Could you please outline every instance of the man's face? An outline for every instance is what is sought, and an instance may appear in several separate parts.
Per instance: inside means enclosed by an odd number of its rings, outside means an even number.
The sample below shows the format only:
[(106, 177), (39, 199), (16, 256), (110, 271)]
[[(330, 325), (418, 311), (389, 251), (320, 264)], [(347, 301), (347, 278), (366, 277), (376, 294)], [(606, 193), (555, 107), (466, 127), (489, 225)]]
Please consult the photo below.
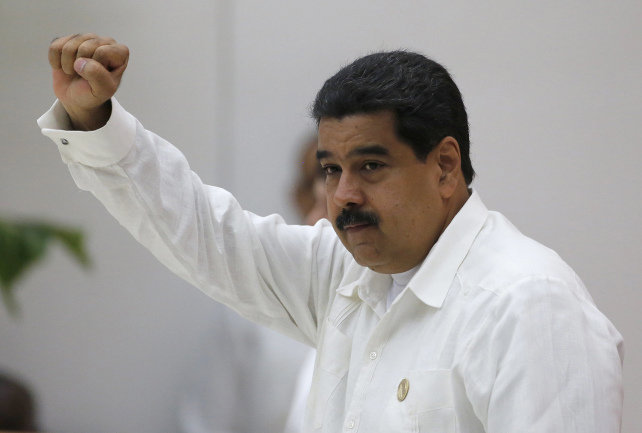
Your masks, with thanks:
[(441, 169), (434, 150), (425, 162), (418, 160), (410, 146), (396, 138), (394, 114), (387, 112), (349, 116), (340, 120), (333, 118), (322, 118), (319, 125), (319, 141), (318, 152), (319, 160), (326, 173), (326, 197), (329, 218), (342, 242), (359, 264), (381, 273), (399, 273), (410, 269), (422, 262), (447, 224), (448, 211), (442, 200), (440, 185)]

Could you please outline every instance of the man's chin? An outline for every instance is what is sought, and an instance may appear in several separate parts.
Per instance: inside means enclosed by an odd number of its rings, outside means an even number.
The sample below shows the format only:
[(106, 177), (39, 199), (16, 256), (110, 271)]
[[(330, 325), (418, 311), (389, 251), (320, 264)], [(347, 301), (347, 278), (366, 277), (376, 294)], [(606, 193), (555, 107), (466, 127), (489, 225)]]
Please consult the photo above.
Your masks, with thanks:
[(356, 262), (360, 265), (368, 268), (375, 272), (383, 274), (396, 274), (410, 269), (415, 266), (405, 266), (405, 263), (399, 262), (398, 257), (388, 256), (382, 255), (380, 251), (375, 249), (370, 245), (359, 245), (353, 250), (349, 250), (352, 254)]
[(360, 244), (351, 249), (348, 248), (352, 254), (356, 262), (363, 267), (367, 267), (375, 271), (385, 265), (385, 261), (383, 261), (381, 256), (378, 250), (371, 245), (367, 244)]

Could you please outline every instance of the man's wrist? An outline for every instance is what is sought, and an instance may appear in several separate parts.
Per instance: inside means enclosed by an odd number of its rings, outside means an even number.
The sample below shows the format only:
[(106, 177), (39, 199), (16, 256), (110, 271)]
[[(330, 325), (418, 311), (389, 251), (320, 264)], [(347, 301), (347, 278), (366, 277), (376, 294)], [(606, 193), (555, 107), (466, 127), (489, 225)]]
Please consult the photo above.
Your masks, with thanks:
[(69, 116), (72, 130), (83, 131), (93, 131), (104, 127), (107, 123), (111, 115), (112, 108), (111, 98), (100, 106), (90, 110), (71, 107), (66, 106), (61, 100), (61, 103)]

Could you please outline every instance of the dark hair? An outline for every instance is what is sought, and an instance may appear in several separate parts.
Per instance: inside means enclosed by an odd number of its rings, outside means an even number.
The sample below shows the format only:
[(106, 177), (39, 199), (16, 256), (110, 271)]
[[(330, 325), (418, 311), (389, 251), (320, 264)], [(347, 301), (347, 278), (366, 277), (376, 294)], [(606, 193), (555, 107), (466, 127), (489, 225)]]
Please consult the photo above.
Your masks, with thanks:
[(410, 146), (418, 159), (425, 161), (427, 156), (444, 137), (451, 136), (456, 139), (460, 147), (462, 171), (467, 184), (471, 183), (475, 175), (469, 155), (470, 140), (467, 115), (460, 91), (445, 68), (436, 62), (420, 54), (404, 51), (391, 51), (371, 54), (361, 58), (346, 66), (326, 81), (316, 96), (311, 112), (317, 123), (324, 117), (341, 119), (346, 116), (357, 114), (365, 114), (388, 110), (395, 114), (396, 122), (396, 133), (399, 139)]

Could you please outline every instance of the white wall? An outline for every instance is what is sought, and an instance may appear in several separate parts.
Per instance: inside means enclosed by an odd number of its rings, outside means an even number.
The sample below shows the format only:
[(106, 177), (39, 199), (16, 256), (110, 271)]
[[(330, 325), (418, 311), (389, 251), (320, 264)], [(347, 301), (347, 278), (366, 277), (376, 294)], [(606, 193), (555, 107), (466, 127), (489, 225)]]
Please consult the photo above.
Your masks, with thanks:
[(356, 56), (380, 49), (404, 47), (426, 53), (449, 67), (461, 89), (470, 114), (473, 160), (479, 176), (474, 184), (489, 207), (503, 212), (528, 235), (557, 250), (582, 277), (598, 305), (622, 333), (626, 341), (624, 433), (638, 432), (642, 426), (642, 374), (637, 367), (642, 363), (641, 275), (640, 182), (642, 119), (642, 30), (639, 25), (642, 3), (636, 1), (596, 2), (423, 2), (412, 0), (309, 1), (185, 1), (181, 3), (123, 0), (108, 2), (64, 1), (0, 1), (0, 134), (0, 214), (35, 214), (86, 227), (96, 265), (91, 273), (83, 273), (56, 249), (50, 260), (23, 281), (17, 296), (24, 310), (22, 320), (11, 320), (0, 310), (0, 366), (27, 378), (39, 392), (45, 427), (57, 431), (173, 431), (171, 405), (187, 358), (197, 344), (201, 326), (218, 308), (158, 265), (110, 219), (90, 195), (77, 192), (52, 144), (40, 135), (34, 121), (53, 101), (45, 48), (54, 36), (88, 30), (111, 35), (131, 47), (131, 62), (118, 99), (148, 127), (179, 145), (205, 182), (218, 183), (232, 190), (246, 207), (260, 214), (278, 212), (295, 222), (288, 196), (297, 141), (312, 127), (306, 109), (323, 80)]

